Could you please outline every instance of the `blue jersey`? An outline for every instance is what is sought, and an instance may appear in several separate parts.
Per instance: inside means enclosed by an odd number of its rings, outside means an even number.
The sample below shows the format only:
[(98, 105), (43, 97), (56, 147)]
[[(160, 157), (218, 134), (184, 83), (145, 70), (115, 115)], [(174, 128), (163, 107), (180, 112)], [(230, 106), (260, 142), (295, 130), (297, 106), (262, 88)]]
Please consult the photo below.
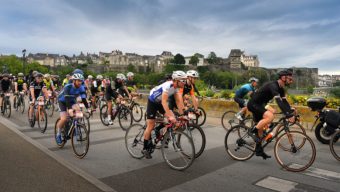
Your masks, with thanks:
[(235, 97), (242, 98), (244, 98), (250, 91), (254, 92), (255, 90), (255, 88), (250, 84), (246, 84), (244, 85), (239, 89), (236, 91)]
[(86, 99), (86, 93), (85, 86), (82, 85), (78, 88), (74, 87), (74, 84), (66, 84), (62, 92), (60, 93), (58, 97), (58, 101), (64, 103), (68, 103), (72, 105), (76, 103), (76, 99), (79, 95), (82, 99)]

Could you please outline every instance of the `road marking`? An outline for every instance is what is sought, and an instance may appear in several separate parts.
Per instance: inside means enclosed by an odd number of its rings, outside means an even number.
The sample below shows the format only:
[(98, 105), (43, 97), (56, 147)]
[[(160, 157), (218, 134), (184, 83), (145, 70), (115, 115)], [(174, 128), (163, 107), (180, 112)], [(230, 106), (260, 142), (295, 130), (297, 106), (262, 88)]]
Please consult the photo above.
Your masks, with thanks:
[[(305, 175), (306, 175), (323, 179), (340, 183), (340, 173), (326, 170), (313, 167), (311, 167), (309, 168), (303, 172), (300, 172)], [(300, 166), (301, 168), (301, 165), (296, 164), (296, 166)], [(293, 166), (295, 165), (294, 163)]]
[(18, 129), (21, 127), (14, 123), (9, 120), (2, 117), (0, 117), (1, 121), (2, 124), (6, 127), (11, 130), (24, 139), (51, 157), (76, 174), (82, 177), (97, 187), (101, 190), (107, 192), (115, 192), (115, 190), (98, 179), (79, 168), (68, 162), (64, 159), (51, 151), (46, 147), (31, 138), (23, 133)]
[(265, 188), (270, 189), (275, 191), (284, 192), (288, 192), (294, 189), (298, 184), (298, 183), (286, 180), (281, 179), (274, 177), (269, 176), (264, 179), (261, 180), (254, 184), (256, 185)]

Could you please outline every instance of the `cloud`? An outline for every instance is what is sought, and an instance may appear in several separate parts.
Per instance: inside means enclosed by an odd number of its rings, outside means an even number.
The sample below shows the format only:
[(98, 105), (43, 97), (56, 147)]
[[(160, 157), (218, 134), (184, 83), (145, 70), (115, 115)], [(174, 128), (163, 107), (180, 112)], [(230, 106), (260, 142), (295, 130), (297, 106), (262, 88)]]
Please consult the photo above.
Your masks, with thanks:
[(340, 31), (339, 2), (328, 0), (275, 1), (267, 0), (254, 1), (250, 0), (238, 1), (226, 1), (222, 0), (210, 1), (178, 0), (129, 0), (123, 1), (113, 0), (53, 0), (49, 1), (37, 0), (24, 1), (14, 0), (4, 0), (0, 8), (0, 25), (4, 26), (0, 31), (0, 53), (20, 53), (23, 47), (32, 52), (51, 52), (71, 55), (82, 51), (89, 52), (110, 51), (114, 49), (120, 49), (125, 52), (136, 52), (142, 54), (159, 54), (164, 50), (190, 55), (197, 52), (207, 55), (211, 51), (215, 51), (218, 56), (227, 57), (231, 48), (239, 48), (251, 54), (258, 54), (261, 61), (261, 65), (265, 67), (288, 67), (292, 66), (319, 67), (321, 72), (332, 68), (340, 74), (338, 53), (340, 42), (338, 35)]

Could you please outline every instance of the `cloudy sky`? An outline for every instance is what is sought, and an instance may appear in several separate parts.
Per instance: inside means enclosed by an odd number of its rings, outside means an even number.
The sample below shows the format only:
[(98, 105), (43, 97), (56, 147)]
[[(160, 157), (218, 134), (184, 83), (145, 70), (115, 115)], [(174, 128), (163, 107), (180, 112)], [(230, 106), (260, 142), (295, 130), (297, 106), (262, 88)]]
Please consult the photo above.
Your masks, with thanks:
[(31, 53), (42, 52), (57, 53), (70, 55), (85, 52), (108, 52), (117, 49), (127, 52), (135, 52), (140, 54), (153, 55), (159, 54), (165, 49), (175, 54), (180, 53), (187, 56), (197, 52), (207, 55), (210, 51), (214, 51), (218, 56), (227, 57), (231, 48), (238, 48), (246, 51), (246, 53), (259, 55), (262, 67), (318, 67), (321, 73), (340, 74), (340, 1), (334, 0), (287, 0), (216, 0), (212, 1), (204, 0), (128, 0), (122, 1), (112, 0), (0, 0), (0, 54), (21, 54), (21, 50), (25, 48)]

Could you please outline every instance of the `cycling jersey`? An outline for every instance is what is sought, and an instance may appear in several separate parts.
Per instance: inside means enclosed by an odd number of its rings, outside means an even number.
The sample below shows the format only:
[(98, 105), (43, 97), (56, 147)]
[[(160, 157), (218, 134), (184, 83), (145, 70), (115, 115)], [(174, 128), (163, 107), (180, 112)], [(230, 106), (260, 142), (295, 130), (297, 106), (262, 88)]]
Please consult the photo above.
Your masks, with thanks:
[(51, 90), (51, 89), (53, 85), (53, 81), (50, 79), (51, 80), (43, 79), (44, 82), (46, 86), (47, 90)]
[(23, 80), (25, 79), (17, 79), (16, 81), (17, 85), (17, 89), (19, 92), (23, 91), (23, 87), (24, 83), (27, 83)]
[(60, 86), (60, 84), (59, 80), (52, 80), (54, 86), (57, 91)]
[(149, 100), (156, 103), (161, 103), (161, 101), (162, 93), (163, 93), (167, 92), (169, 97), (175, 94), (178, 90), (179, 89), (174, 88), (173, 83), (173, 81), (168, 81), (164, 83), (158, 86), (157, 86), (151, 90), (149, 96)]
[(65, 104), (67, 108), (73, 107), (71, 106), (77, 102), (76, 99), (79, 95), (87, 109), (86, 92), (85, 88), (83, 85), (78, 88), (75, 87), (74, 84), (67, 84), (59, 95), (58, 97), (58, 101)]
[(235, 97), (240, 98), (244, 98), (248, 93), (252, 91), (253, 93), (255, 90), (255, 88), (250, 84), (246, 84), (244, 85), (239, 89), (236, 91), (235, 96)]
[(11, 82), (8, 78), (8, 80), (3, 80), (5, 79), (1, 80), (0, 85), (1, 83), (1, 90), (2, 92), (6, 92), (10, 91), (11, 86)]
[[(39, 83), (38, 83), (35, 81), (33, 81), (32, 83), (31, 81), (30, 88), (33, 88), (34, 89), (34, 93), (35, 99), (39, 97), (39, 95), (40, 97), (42, 93), (42, 89), (45, 88), (46, 88), (46, 86), (43, 81)], [(31, 96), (32, 98), (32, 95)]]
[(274, 82), (269, 82), (262, 86), (258, 91), (254, 93), (251, 99), (252, 102), (257, 104), (264, 105), (265, 105), (276, 96), (278, 95), (281, 97), (285, 97), (285, 92), (283, 88), (279, 86), (278, 82), (276, 81), (272, 81)]

